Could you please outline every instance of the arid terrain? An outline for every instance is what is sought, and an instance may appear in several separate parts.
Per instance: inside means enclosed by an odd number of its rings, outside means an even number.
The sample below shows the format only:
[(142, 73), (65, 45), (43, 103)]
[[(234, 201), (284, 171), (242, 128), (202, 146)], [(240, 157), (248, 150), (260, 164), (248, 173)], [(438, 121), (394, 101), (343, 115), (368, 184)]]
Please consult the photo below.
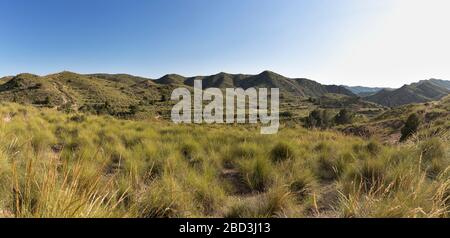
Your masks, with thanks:
[[(450, 210), (450, 147), (450, 102), (448, 81), (427, 80), (398, 89), (367, 89), (322, 84), (306, 79), (290, 79), (269, 71), (257, 75), (232, 74), (220, 73), (212, 76), (186, 77), (178, 75), (167, 75), (159, 79), (149, 79), (127, 75), (91, 74), (87, 75), (65, 72), (44, 76), (21, 74), (0, 79), (0, 217), (310, 217), (448, 217)], [(172, 89), (182, 86), (191, 89), (194, 79), (203, 80), (204, 87), (280, 88), (280, 107), (281, 127), (276, 135), (260, 135), (258, 125), (176, 125), (170, 121), (170, 110), (174, 102), (169, 99)]]

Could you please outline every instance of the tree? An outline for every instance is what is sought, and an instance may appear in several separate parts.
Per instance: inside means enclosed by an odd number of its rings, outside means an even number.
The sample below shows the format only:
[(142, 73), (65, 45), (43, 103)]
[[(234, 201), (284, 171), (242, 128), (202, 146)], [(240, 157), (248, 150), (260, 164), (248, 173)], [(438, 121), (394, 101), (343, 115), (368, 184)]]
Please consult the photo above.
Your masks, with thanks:
[(305, 126), (309, 128), (320, 128), (325, 129), (331, 127), (333, 124), (332, 116), (330, 112), (327, 110), (323, 110), (315, 109), (317, 110), (313, 110), (305, 120)]
[(134, 105), (130, 105), (129, 107), (129, 111), (131, 115), (135, 115), (138, 111), (138, 106)]
[(405, 124), (401, 131), (402, 136), (401, 134), (400, 142), (406, 141), (407, 139), (417, 132), (418, 129), (420, 125), (420, 120), (417, 114), (414, 113), (410, 115), (405, 123)]
[(353, 120), (354, 116), (354, 113), (346, 109), (342, 109), (334, 118), (335, 123), (339, 125), (351, 124)]
[(48, 96), (46, 96), (43, 102), (42, 103), (42, 104), (47, 105), (51, 104), (50, 103), (50, 97)]

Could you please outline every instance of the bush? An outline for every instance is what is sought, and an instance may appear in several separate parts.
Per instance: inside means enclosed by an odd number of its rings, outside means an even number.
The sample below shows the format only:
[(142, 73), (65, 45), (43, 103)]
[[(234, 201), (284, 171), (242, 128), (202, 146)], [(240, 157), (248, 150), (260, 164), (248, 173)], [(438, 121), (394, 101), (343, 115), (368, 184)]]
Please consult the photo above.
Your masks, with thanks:
[(334, 122), (339, 125), (351, 124), (353, 121), (354, 115), (355, 114), (350, 111), (346, 109), (342, 109), (334, 118)]
[(313, 110), (305, 120), (305, 126), (308, 128), (318, 128), (325, 129), (331, 127), (333, 124), (333, 119), (330, 112), (327, 110), (321, 110), (315, 109), (317, 110)]
[(235, 149), (233, 146), (232, 154), (234, 160), (234, 158), (245, 159), (254, 158), (258, 153), (258, 152), (260, 149), (257, 144), (251, 143), (240, 143)]
[(409, 138), (414, 134), (416, 133), (420, 125), (420, 120), (417, 114), (414, 113), (410, 115), (405, 123), (405, 124), (401, 131), (401, 135), (400, 142), (406, 141)]
[(183, 144), (181, 147), (181, 151), (180, 151), (184, 158), (193, 164), (200, 162), (201, 162), (201, 157), (200, 153), (201, 149), (199, 145), (196, 143), (188, 141), (188, 142), (183, 143)]
[(300, 175), (296, 176), (290, 184), (289, 187), (291, 193), (295, 195), (295, 196), (298, 201), (302, 201), (308, 196), (314, 192), (316, 186), (316, 182), (315, 179), (312, 174), (308, 173), (301, 173)]
[(382, 147), (378, 142), (374, 141), (370, 141), (366, 146), (366, 150), (372, 155), (374, 156), (378, 154), (382, 151)]
[(316, 173), (321, 179), (326, 180), (334, 180), (338, 178), (342, 173), (344, 169), (344, 165), (338, 160), (332, 157), (322, 156), (318, 159), (316, 166)]
[(245, 163), (243, 167), (241, 172), (244, 179), (247, 185), (250, 189), (255, 191), (262, 192), (266, 191), (273, 182), (272, 175), (273, 170), (270, 164), (270, 162), (263, 158), (258, 158), (248, 162), (250, 163)]
[(266, 193), (260, 207), (258, 212), (260, 215), (260, 217), (288, 217), (288, 214), (293, 212), (292, 204), (293, 204), (292, 194), (288, 191), (287, 191), (282, 187), (277, 187), (272, 189)]
[(295, 152), (294, 151), (290, 145), (285, 143), (278, 143), (271, 151), (271, 157), (272, 161), (276, 162), (280, 162), (288, 160), (295, 158), (294, 157)]
[(281, 112), (280, 115), (279, 113), (280, 117), (287, 118), (291, 118), (293, 117), (293, 113), (289, 111), (283, 111), (285, 112)]
[(137, 205), (138, 213), (139, 217), (144, 218), (175, 218), (183, 215), (183, 206), (179, 203), (183, 203), (186, 205), (192, 203), (192, 200), (183, 198), (183, 194), (172, 192), (175, 190), (179, 190), (181, 189), (175, 181), (167, 179), (163, 180), (152, 185), (152, 186), (144, 195)]
[(419, 145), (422, 157), (422, 161), (425, 163), (431, 162), (435, 160), (442, 160), (445, 158), (446, 154), (446, 149), (444, 146), (443, 142), (438, 138), (432, 138), (423, 142)]
[(374, 191), (378, 190), (383, 183), (385, 179), (385, 169), (382, 163), (376, 161), (370, 160), (363, 162), (363, 164), (359, 168), (355, 178), (358, 184), (362, 186), (363, 191), (369, 192), (370, 191)]

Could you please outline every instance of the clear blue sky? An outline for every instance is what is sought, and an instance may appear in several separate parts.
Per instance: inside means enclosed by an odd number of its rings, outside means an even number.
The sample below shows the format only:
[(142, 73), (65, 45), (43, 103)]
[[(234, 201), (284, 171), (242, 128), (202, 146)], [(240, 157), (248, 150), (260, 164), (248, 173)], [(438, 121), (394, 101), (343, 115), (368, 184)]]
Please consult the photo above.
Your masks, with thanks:
[[(432, 70), (418, 73), (415, 78), (398, 77), (402, 72), (395, 72), (385, 63), (379, 68), (375, 67), (387, 55), (377, 55), (379, 51), (365, 53), (365, 49), (373, 47), (365, 45), (371, 38), (372, 29), (389, 33), (382, 21), (389, 18), (397, 8), (391, 3), (397, 0), (126, 0), (0, 0), (0, 75), (11, 75), (23, 72), (29, 72), (43, 75), (66, 70), (82, 73), (104, 72), (111, 73), (127, 73), (156, 78), (168, 73), (179, 73), (187, 76), (212, 74), (223, 71), (233, 73), (257, 73), (267, 69), (292, 77), (308, 77), (323, 83), (400, 86), (400, 84), (428, 77), (439, 77), (445, 74), (430, 75)], [(380, 58), (379, 62), (361, 63), (374, 55)], [(378, 82), (370, 77), (364, 78), (365, 74), (377, 75)], [(396, 75), (395, 82), (381, 76)], [(373, 44), (380, 45), (382, 40)]]

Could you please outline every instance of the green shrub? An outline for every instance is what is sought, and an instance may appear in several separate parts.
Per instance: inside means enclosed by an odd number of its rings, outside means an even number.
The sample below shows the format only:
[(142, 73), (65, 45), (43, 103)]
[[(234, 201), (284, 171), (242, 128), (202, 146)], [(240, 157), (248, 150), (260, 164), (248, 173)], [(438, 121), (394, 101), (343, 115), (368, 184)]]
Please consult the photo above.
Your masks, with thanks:
[(296, 176), (292, 181), (289, 186), (290, 192), (295, 196), (298, 201), (302, 201), (308, 196), (312, 194), (316, 188), (316, 183), (315, 179), (312, 174), (307, 172), (304, 172), (299, 175)]
[(421, 143), (420, 143), (419, 147), (421, 152), (423, 162), (427, 163), (436, 160), (441, 160), (445, 159), (446, 155), (446, 149), (442, 141), (438, 138), (431, 138), (427, 140)]
[(354, 115), (355, 114), (347, 109), (342, 109), (334, 118), (334, 122), (339, 125), (351, 124), (353, 121)]
[(323, 179), (324, 180), (334, 180), (338, 178), (343, 172), (344, 171), (344, 167), (343, 163), (339, 160), (333, 157), (327, 156), (320, 156), (316, 163), (316, 167), (315, 172), (319, 178)]
[(295, 155), (295, 153), (293, 149), (290, 145), (286, 143), (280, 142), (271, 150), (271, 157), (272, 161), (276, 162), (280, 162), (292, 159), (294, 159)]
[(383, 185), (386, 178), (386, 170), (382, 163), (378, 161), (371, 160), (363, 161), (363, 164), (359, 167), (357, 172), (354, 176), (353, 180), (356, 181), (357, 185), (360, 185), (363, 190), (367, 192), (372, 191), (376, 191)]
[(410, 115), (405, 123), (405, 124), (401, 131), (401, 135), (400, 142), (406, 141), (408, 139), (414, 134), (416, 133), (420, 125), (420, 120), (417, 114), (414, 113)]
[(249, 158), (253, 158), (257, 155), (259, 150), (261, 150), (261, 148), (259, 148), (257, 144), (251, 143), (242, 143), (233, 149), (232, 154), (234, 158), (232, 159), (239, 158), (247, 159)]
[(325, 129), (331, 127), (333, 124), (333, 118), (330, 111), (326, 110), (322, 110), (316, 109), (311, 112), (308, 117), (305, 118), (305, 126), (308, 128), (318, 128)]
[(255, 191), (262, 192), (266, 191), (273, 182), (273, 169), (269, 161), (260, 157), (255, 159), (244, 164), (242, 168), (241, 167), (243, 177), (247, 185), (250, 189)]
[(374, 156), (379, 154), (382, 150), (382, 147), (379, 142), (373, 141), (373, 140), (369, 142), (366, 146), (367, 151), (372, 155)]
[(284, 187), (279, 187), (279, 186), (272, 189), (266, 193), (260, 205), (258, 213), (260, 217), (281, 217), (279, 218), (288, 217), (290, 214), (295, 212), (293, 208), (293, 201), (292, 194), (288, 191), (286, 191)]
[(197, 163), (201, 162), (201, 150), (200, 146), (196, 143), (191, 141), (185, 141), (181, 146), (180, 151), (183, 157), (192, 164), (197, 164)]

